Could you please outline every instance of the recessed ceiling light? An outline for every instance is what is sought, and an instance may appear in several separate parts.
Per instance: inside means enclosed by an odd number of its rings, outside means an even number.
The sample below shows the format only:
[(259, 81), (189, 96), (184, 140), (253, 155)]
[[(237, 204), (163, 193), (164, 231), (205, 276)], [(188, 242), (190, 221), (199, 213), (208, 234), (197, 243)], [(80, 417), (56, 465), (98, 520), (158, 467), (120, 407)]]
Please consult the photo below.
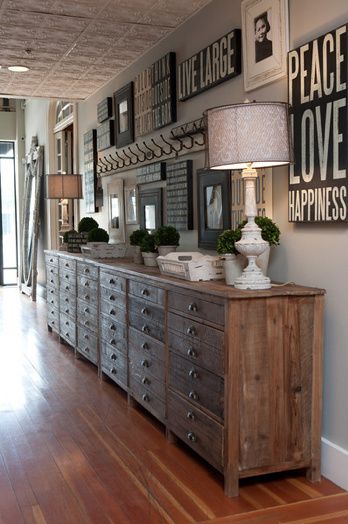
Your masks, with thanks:
[(9, 70), (13, 72), (25, 72), (29, 70), (29, 68), (25, 66), (9, 66), (8, 69)]

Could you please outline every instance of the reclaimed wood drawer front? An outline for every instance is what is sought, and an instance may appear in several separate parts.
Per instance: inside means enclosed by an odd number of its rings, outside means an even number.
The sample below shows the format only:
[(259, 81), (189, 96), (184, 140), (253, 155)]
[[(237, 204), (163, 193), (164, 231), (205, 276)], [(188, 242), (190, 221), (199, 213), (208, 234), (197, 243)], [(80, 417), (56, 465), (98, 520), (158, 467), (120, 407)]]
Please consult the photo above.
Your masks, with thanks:
[(78, 298), (77, 303), (77, 322), (81, 325), (90, 329), (96, 329), (98, 324), (97, 308), (89, 303), (85, 302)]
[(224, 413), (224, 382), (222, 378), (210, 372), (199, 366), (195, 365), (183, 358), (171, 352), (170, 357), (169, 383), (172, 388), (183, 394), (185, 398), (204, 407), (219, 418), (223, 419)]
[(57, 266), (58, 268), (59, 261), (59, 257), (56, 255), (46, 254), (45, 257), (45, 261), (46, 265), (50, 265)]
[(98, 348), (96, 335), (91, 331), (82, 327), (83, 326), (77, 326), (77, 346), (80, 348), (88, 348), (87, 351), (94, 352), (97, 356), (97, 348)]
[(125, 293), (126, 291), (126, 278), (117, 274), (111, 273), (101, 269), (100, 272), (100, 285), (106, 288), (111, 291)]
[(53, 288), (48, 288), (46, 289), (46, 293), (47, 295), (46, 300), (48, 307), (54, 307), (58, 309), (59, 305), (59, 300), (57, 291)]
[(160, 420), (164, 420), (165, 416), (165, 403), (153, 393), (148, 390), (144, 385), (140, 383), (133, 379), (131, 389), (131, 395), (143, 406), (151, 413)]
[(223, 377), (224, 375), (224, 356), (223, 345), (219, 346), (210, 346), (199, 340), (192, 340), (192, 338), (170, 331), (168, 333), (168, 345), (171, 350), (187, 358), (193, 364), (197, 364)]
[(58, 275), (58, 266), (56, 265), (51, 265), (47, 264), (46, 267), (46, 276), (48, 281), (50, 277), (52, 275)]
[(59, 327), (59, 312), (57, 308), (53, 306), (48, 306), (47, 311), (47, 323), (52, 326), (54, 326), (57, 330)]
[(143, 373), (149, 374), (155, 377), (160, 381), (164, 381), (165, 372), (164, 369), (164, 362), (156, 358), (151, 357), (146, 349), (142, 350), (136, 349), (129, 345), (129, 352), (128, 350), (129, 359), (132, 363), (134, 368), (138, 368), (138, 373), (144, 374)]
[(120, 308), (115, 305), (108, 302), (104, 300), (101, 300), (100, 308), (102, 313), (106, 315), (112, 320), (123, 323), (126, 323), (126, 310), (122, 308)]
[(168, 397), (168, 428), (218, 470), (223, 471), (223, 426), (205, 414), (200, 410), (170, 391)]
[(168, 306), (169, 310), (175, 310), (182, 314), (186, 314), (201, 320), (204, 321), (208, 321), (216, 324), (220, 326), (224, 326), (224, 306), (223, 302), (219, 303), (215, 303), (200, 299), (201, 298), (192, 298), (192, 296), (171, 291), (168, 291)]
[(61, 279), (60, 280), (60, 284), (59, 288), (61, 292), (63, 292), (68, 293), (72, 295), (76, 295), (76, 282), (74, 281), (70, 282), (64, 281)]
[(100, 290), (100, 298), (111, 304), (115, 304), (118, 307), (125, 308), (126, 306), (126, 296), (125, 294), (118, 291), (111, 290), (105, 287), (101, 287)]
[(47, 286), (57, 289), (59, 288), (59, 278), (57, 273), (55, 274), (47, 274)]
[(131, 389), (137, 389), (137, 383), (141, 384), (145, 390), (151, 394), (154, 394), (157, 398), (163, 402), (165, 401), (165, 385), (163, 381), (159, 380), (146, 372), (142, 367), (141, 369), (131, 361), (129, 363), (130, 370), (129, 371), (129, 383)]
[(59, 264), (60, 269), (60, 273), (64, 272), (65, 270), (72, 271), (75, 275), (76, 271), (76, 260), (60, 257)]
[(70, 307), (75, 309), (75, 315), (76, 313), (76, 304), (77, 304), (75, 295), (63, 292), (60, 292), (60, 306), (63, 311), (64, 307)]
[(60, 336), (69, 342), (70, 342), (71, 345), (75, 346), (76, 340), (76, 325), (74, 321), (69, 317), (65, 315), (61, 314), (60, 315)]
[(101, 338), (112, 346), (116, 347), (125, 353), (127, 350), (127, 328), (125, 324), (118, 322), (103, 314), (101, 316), (100, 330)]
[(164, 312), (163, 308), (152, 304), (147, 303), (143, 300), (138, 300), (131, 297), (129, 299), (129, 309), (142, 318), (146, 321), (148, 320), (154, 322), (161, 324), (164, 324)]
[(164, 361), (165, 357), (165, 351), (163, 343), (155, 341), (152, 337), (150, 337), (143, 333), (138, 331), (130, 326), (128, 333), (129, 338), (128, 342), (129, 346), (129, 351), (140, 353), (145, 356), (149, 356), (150, 358), (159, 360)]
[(103, 372), (119, 383), (124, 384), (122, 385), (127, 386), (127, 356), (115, 348), (111, 347), (103, 341), (101, 344), (101, 368)]
[(98, 358), (97, 351), (94, 350), (90, 348), (91, 347), (86, 344), (81, 345), (83, 346), (77, 345), (76, 350), (92, 363), (96, 365), (98, 364)]
[(98, 286), (98, 282), (87, 277), (79, 275), (78, 278), (78, 292), (79, 296), (81, 296), (86, 293), (90, 295), (92, 297), (96, 297), (97, 295)]
[(219, 348), (223, 348), (224, 340), (224, 332), (219, 330), (199, 323), (193, 320), (172, 313), (168, 313), (168, 326), (169, 330), (178, 332), (179, 333), (185, 335), (187, 340), (196, 341), (202, 341), (207, 344)]
[(75, 321), (76, 319), (76, 303), (75, 306), (71, 305), (63, 304), (65, 303), (60, 302), (60, 308), (59, 306), (60, 313), (64, 313), (63, 314), (68, 316)]
[(133, 311), (129, 309), (128, 317), (129, 315), (129, 324), (133, 327), (139, 331), (156, 339), (162, 342), (164, 341), (164, 325), (157, 322), (152, 322), (138, 315)]
[(129, 283), (129, 294), (143, 299), (147, 301), (155, 303), (164, 306), (165, 290), (151, 285), (149, 285), (145, 282), (141, 282), (130, 280)]
[(78, 261), (77, 264), (77, 274), (85, 276), (93, 280), (97, 280), (98, 278), (98, 267), (91, 264), (86, 263)]
[(97, 293), (95, 289), (91, 289), (87, 286), (83, 286), (79, 283), (78, 282), (77, 295), (78, 297), (86, 302), (91, 303), (94, 305), (97, 303)]
[(76, 273), (73, 272), (69, 270), (61, 270), (60, 268), (60, 283), (67, 283), (72, 284), (76, 286)]

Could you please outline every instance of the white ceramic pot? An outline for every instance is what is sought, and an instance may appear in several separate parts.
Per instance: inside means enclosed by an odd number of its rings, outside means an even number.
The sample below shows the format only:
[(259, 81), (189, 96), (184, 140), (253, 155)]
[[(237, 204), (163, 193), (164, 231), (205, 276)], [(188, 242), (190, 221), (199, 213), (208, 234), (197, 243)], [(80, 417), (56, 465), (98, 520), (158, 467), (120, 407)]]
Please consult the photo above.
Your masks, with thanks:
[(243, 268), (245, 265), (245, 259), (242, 255), (228, 254), (224, 254), (224, 260), (225, 280), (226, 284), (230, 285), (234, 285), (235, 279), (242, 275)]
[(169, 245), (166, 246), (164, 245), (160, 246), (158, 246), (158, 252), (160, 256), (164, 256), (172, 252), (174, 252), (177, 250), (177, 246)]
[(142, 252), (142, 256), (144, 261), (144, 265), (146, 266), (155, 267), (157, 266), (157, 260), (158, 253), (146, 252)]

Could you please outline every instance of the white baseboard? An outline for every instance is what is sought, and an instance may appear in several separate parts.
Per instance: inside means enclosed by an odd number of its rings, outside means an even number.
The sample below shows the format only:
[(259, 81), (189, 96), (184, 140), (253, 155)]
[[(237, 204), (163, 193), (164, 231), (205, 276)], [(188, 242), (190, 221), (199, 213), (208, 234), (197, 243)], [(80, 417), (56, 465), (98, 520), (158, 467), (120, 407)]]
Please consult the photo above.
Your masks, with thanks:
[(333, 482), (337, 485), (346, 490), (348, 490), (348, 451), (322, 437), (321, 441), (322, 443), (322, 455), (321, 459), (322, 465), (321, 467), (322, 475)]

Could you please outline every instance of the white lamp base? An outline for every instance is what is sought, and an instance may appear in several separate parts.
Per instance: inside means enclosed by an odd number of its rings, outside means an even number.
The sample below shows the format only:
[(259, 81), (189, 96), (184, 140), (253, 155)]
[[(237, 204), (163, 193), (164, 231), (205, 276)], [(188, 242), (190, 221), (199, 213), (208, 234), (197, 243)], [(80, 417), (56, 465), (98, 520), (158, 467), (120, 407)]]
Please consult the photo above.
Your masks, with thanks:
[(256, 263), (256, 256), (248, 256), (249, 265), (243, 270), (243, 274), (234, 281), (234, 287), (238, 289), (247, 290), (254, 290), (271, 289), (271, 283), (270, 278), (264, 275), (261, 270)]

